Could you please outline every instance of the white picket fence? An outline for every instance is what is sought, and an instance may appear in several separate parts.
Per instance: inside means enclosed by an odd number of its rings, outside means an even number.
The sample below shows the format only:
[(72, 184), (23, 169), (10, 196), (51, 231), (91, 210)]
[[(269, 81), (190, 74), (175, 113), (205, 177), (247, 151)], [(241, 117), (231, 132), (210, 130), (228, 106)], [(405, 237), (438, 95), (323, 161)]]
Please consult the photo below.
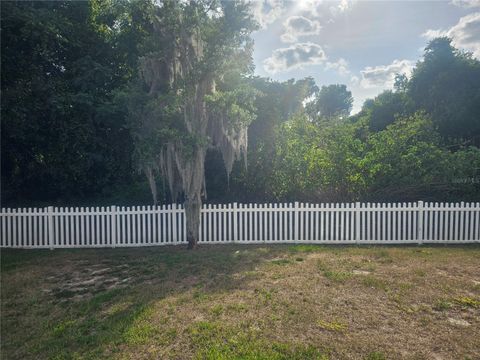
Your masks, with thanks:
[[(200, 232), (200, 243), (296, 243), (345, 244), (368, 243), (382, 244), (431, 243), (480, 243), (480, 203), (418, 203), (378, 204), (363, 203), (347, 204), (305, 204), (301, 203), (275, 204), (246, 204), (204, 205), (201, 211)], [(165, 206), (73, 208), (13, 209), (2, 209), (0, 216), (1, 247), (18, 248), (60, 248), (127, 247), (186, 244), (185, 218), (183, 206), (174, 204)]]

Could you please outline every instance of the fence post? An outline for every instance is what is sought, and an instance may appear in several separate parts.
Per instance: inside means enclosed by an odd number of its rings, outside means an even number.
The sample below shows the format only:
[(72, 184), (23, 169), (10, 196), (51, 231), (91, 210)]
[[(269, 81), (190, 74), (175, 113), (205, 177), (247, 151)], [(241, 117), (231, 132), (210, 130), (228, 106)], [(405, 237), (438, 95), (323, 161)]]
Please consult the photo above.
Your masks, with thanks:
[(360, 222), (361, 212), (359, 209), (361, 208), (361, 204), (360, 202), (356, 202), (355, 205), (355, 241), (356, 245), (359, 241), (360, 239)]
[(294, 233), (294, 242), (296, 243), (299, 238), (299, 202), (295, 202), (294, 205), (295, 220)]
[(173, 228), (172, 235), (172, 239), (173, 243), (176, 243), (177, 241), (177, 204), (175, 203), (173, 204), (172, 205), (172, 230)]
[(48, 235), (50, 251), (54, 249), (54, 239), (53, 220), (53, 208), (54, 207), (50, 206), (47, 208), (48, 226)]
[(418, 244), (423, 244), (424, 233), (423, 232), (423, 225), (424, 209), (424, 205), (423, 201), (419, 201), (418, 204), (418, 216), (419, 216), (418, 220), (417, 239)]
[(111, 216), (112, 222), (111, 220), (112, 226), (112, 233), (111, 231), (112, 237), (112, 248), (115, 248), (117, 243), (117, 207), (115, 206), (111, 206)]
[(233, 220), (232, 225), (233, 223), (233, 235), (232, 242), (236, 242), (238, 236), (237, 231), (237, 202), (234, 202), (233, 205), (232, 212)]

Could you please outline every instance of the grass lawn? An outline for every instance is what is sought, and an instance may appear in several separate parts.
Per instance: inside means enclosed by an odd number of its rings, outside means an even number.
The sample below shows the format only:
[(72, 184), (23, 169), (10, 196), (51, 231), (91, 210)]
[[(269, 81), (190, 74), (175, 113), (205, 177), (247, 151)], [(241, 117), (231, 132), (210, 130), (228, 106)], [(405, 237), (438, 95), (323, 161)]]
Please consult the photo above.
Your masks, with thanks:
[(177, 247), (89, 250), (2, 250), (1, 269), (1, 359), (191, 359), (480, 359), (480, 247), (396, 247), (284, 246), (219, 245), (202, 247), (194, 252)]

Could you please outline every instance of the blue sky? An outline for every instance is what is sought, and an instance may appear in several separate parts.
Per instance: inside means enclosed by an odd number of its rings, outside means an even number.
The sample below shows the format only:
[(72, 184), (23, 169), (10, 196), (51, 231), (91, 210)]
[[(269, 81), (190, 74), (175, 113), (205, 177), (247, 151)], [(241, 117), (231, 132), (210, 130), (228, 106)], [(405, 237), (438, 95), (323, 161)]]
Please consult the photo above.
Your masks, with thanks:
[(293, 78), (313, 77), (319, 86), (342, 82), (351, 90), (355, 100), (353, 113), (359, 111), (365, 99), (372, 98), (380, 92), (393, 86), (393, 77), (396, 72), (409, 74), (413, 66), (421, 57), (426, 44), (432, 37), (446, 35), (452, 37), (456, 47), (473, 52), (476, 57), (480, 59), (480, 0), (416, 1), (372, 1), (352, 0), (330, 1), (299, 0), (295, 1), (273, 0), (255, 0), (252, 4), (252, 10), (261, 28), (252, 35), (255, 41), (254, 61), (256, 74), (281, 81)]

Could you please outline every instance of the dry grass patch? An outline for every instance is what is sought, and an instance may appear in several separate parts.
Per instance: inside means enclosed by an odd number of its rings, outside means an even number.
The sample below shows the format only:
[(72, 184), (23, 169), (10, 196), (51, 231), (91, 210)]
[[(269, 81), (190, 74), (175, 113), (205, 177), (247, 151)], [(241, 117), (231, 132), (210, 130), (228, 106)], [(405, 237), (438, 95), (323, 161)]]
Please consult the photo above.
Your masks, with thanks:
[(161, 248), (54, 251), (4, 251), (2, 255), (2, 308), (1, 313), (2, 359), (89, 359), (93, 358), (152, 359), (470, 359), (479, 358), (480, 318), (480, 247), (338, 247), (299, 245), (295, 246), (219, 246), (203, 247), (193, 252), (178, 248)]

